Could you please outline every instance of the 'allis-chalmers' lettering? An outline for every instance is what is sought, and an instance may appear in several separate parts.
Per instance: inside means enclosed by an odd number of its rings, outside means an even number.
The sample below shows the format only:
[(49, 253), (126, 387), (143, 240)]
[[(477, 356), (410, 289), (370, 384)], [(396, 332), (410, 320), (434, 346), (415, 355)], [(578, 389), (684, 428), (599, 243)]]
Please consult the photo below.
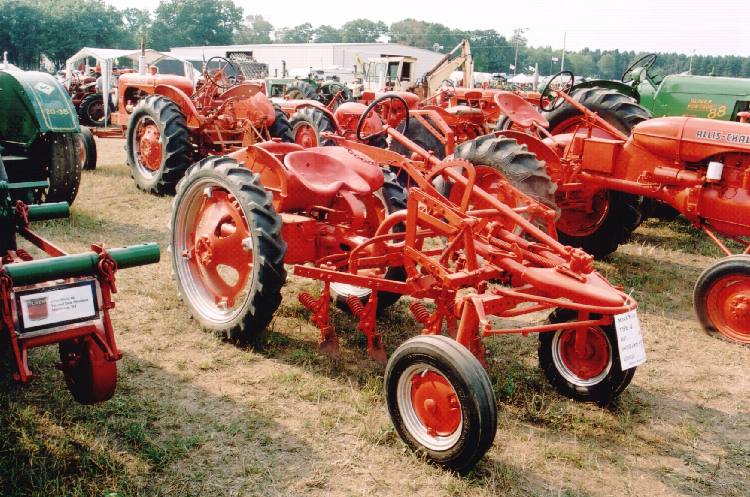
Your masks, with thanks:
[(696, 130), (696, 138), (717, 141), (724, 141), (735, 144), (750, 145), (750, 135), (731, 133), (724, 134), (724, 133), (718, 131), (704, 130)]

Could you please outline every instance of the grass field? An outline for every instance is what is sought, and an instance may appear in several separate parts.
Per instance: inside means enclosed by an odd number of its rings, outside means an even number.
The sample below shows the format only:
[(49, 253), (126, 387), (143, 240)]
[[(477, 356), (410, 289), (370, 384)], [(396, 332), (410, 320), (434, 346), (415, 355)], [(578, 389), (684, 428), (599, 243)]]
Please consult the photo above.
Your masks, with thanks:
[[(490, 371), (499, 405), (498, 430), (494, 446), (469, 477), (461, 478), (427, 464), (410, 454), (396, 435), (387, 416), (382, 389), (383, 368), (367, 359), (363, 340), (348, 317), (336, 312), (333, 320), (343, 338), (342, 356), (335, 361), (316, 352), (317, 331), (296, 299), (298, 290), (316, 285), (290, 277), (266, 347), (262, 352), (239, 348), (199, 329), (179, 300), (171, 275), (166, 243), (171, 200), (138, 192), (128, 174), (121, 140), (99, 141), (99, 169), (86, 173), (70, 219), (42, 224), (38, 230), (72, 252), (85, 250), (91, 242), (106, 241), (109, 247), (156, 240), (163, 249), (161, 264), (119, 272), (117, 303), (113, 316), (118, 342), (126, 357), (119, 363), (119, 388), (113, 400), (95, 407), (78, 406), (68, 394), (61, 374), (54, 369), (58, 351), (53, 347), (31, 352), (31, 366), (38, 377), (24, 387), (10, 382), (6, 364), (0, 367), (0, 496), (178, 496), (381, 496), (715, 496), (750, 495), (750, 349), (705, 336), (694, 318), (691, 301), (694, 280), (718, 253), (703, 236), (685, 224), (648, 222), (639, 229), (632, 242), (597, 267), (612, 281), (622, 285), (638, 299), (648, 358), (618, 403), (608, 409), (574, 403), (556, 394), (536, 368), (536, 338), (508, 337), (491, 341)], [(390, 351), (418, 328), (403, 302), (380, 324)]]

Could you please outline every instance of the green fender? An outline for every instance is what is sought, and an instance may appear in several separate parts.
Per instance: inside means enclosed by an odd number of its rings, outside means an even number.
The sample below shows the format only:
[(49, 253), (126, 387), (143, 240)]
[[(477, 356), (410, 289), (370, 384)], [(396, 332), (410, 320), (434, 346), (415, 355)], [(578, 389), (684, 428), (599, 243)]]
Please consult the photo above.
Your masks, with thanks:
[(573, 86), (570, 93), (572, 94), (575, 90), (587, 88), (603, 88), (612, 90), (633, 98), (639, 101), (639, 96), (637, 90), (630, 85), (619, 81), (607, 80), (593, 80), (580, 83)]
[(65, 88), (52, 76), (43, 72), (7, 71), (0, 70), (0, 108), (2, 112), (0, 119), (0, 140), (26, 145), (31, 145), (40, 134), (52, 132), (65, 133), (79, 133), (80, 129), (74, 106)]

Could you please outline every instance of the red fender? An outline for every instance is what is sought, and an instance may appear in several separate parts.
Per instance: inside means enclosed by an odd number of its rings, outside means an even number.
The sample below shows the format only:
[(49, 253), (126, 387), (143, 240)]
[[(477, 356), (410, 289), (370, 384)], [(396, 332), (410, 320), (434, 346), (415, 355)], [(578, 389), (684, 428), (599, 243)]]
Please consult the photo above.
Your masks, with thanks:
[(178, 88), (171, 85), (157, 85), (154, 90), (154, 94), (158, 94), (170, 99), (178, 105), (186, 118), (187, 124), (190, 127), (200, 127), (200, 119), (199, 114), (192, 101), (183, 91)]

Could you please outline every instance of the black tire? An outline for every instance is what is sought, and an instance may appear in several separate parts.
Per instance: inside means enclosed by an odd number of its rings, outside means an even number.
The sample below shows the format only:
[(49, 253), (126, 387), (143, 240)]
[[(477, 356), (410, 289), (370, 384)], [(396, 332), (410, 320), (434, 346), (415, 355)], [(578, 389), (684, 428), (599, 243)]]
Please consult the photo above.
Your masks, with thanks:
[(275, 111), (275, 118), (273, 124), (268, 129), (269, 133), (272, 138), (279, 138), (282, 142), (293, 143), (294, 139), (290, 122), (285, 113), (279, 107), (274, 107)]
[(317, 139), (317, 146), (330, 146), (335, 144), (331, 139), (321, 139), (320, 134), (324, 132), (336, 133), (336, 129), (333, 123), (327, 115), (320, 110), (313, 107), (303, 107), (293, 114), (289, 121), (291, 128), (291, 132), (293, 136), (293, 141), (296, 141), (297, 133), (298, 128), (302, 126), (309, 126), (315, 130)]
[[(80, 124), (85, 126), (98, 127), (102, 127), (104, 124), (103, 120), (104, 118), (104, 106), (102, 94), (96, 93), (88, 95), (81, 100), (78, 109), (78, 115)], [(110, 104), (110, 117), (115, 108)]]
[[(127, 160), (131, 170), (131, 175), (139, 188), (147, 192), (158, 194), (172, 193), (177, 183), (191, 163), (192, 148), (185, 118), (180, 109), (174, 102), (165, 97), (158, 95), (151, 95), (138, 102), (129, 120), (126, 137)], [(137, 155), (138, 146), (135, 142), (137, 125), (142, 121), (150, 121), (154, 123), (159, 131), (162, 142), (162, 161), (157, 170), (152, 171), (143, 165)]]
[[(405, 134), (406, 137), (427, 151), (432, 152), (435, 157), (441, 160), (446, 157), (445, 145), (420, 122), (416, 120), (412, 120)], [(395, 140), (392, 140), (389, 149), (405, 157), (410, 158), (412, 153), (408, 148)]]
[(350, 101), (352, 97), (350, 89), (346, 85), (339, 82), (326, 82), (319, 87), (317, 91), (319, 101), (324, 105), (328, 106), (336, 95), (340, 92), (342, 92), (342, 97), (339, 101), (339, 104)]
[[(601, 374), (589, 379), (580, 378), (564, 364), (561, 354), (561, 341), (564, 331), (546, 332), (539, 334), (538, 354), (539, 364), (547, 379), (554, 388), (562, 395), (581, 402), (593, 402), (603, 405), (609, 404), (624, 391), (631, 381), (635, 373), (635, 367), (625, 371), (621, 369), (617, 337), (614, 325), (599, 328), (602, 334), (597, 338), (605, 338), (609, 347), (608, 369), (604, 369)], [(548, 318), (548, 323), (562, 323), (577, 319), (577, 313), (567, 309), (556, 309)]]
[[(699, 277), (694, 288), (693, 301), (697, 316), (705, 332), (710, 335), (730, 342), (748, 345), (750, 341), (750, 329), (747, 325), (747, 319), (733, 315), (727, 316), (722, 315), (721, 310), (727, 313), (725, 306), (711, 306), (708, 301), (714, 287), (725, 292), (724, 301), (733, 300), (738, 303), (734, 307), (738, 307), (741, 303), (747, 306), (747, 283), (750, 278), (750, 255), (741, 254), (722, 258), (706, 269)], [(745, 317), (748, 311), (744, 311)], [(738, 279), (744, 280), (739, 283)]]
[(289, 99), (298, 100), (318, 100), (318, 96), (315, 87), (307, 81), (301, 80), (296, 80), (285, 86), (284, 97)]
[(93, 134), (88, 127), (81, 126), (81, 132), (79, 136), (79, 145), (82, 159), (81, 162), (81, 166), (83, 170), (95, 170), (97, 162), (97, 149)]
[[(599, 259), (617, 250), (618, 245), (625, 242), (646, 217), (643, 197), (620, 192), (609, 191), (603, 194), (609, 200), (609, 211), (599, 224), (598, 228), (593, 232), (580, 236), (559, 230), (560, 242), (582, 248)], [(651, 118), (650, 112), (638, 104), (635, 99), (610, 89), (596, 88), (584, 88), (573, 92), (571, 96), (588, 109), (594, 112), (623, 133), (629, 136), (636, 125), (643, 121)], [(549, 129), (553, 135), (564, 130), (557, 129), (565, 123), (582, 115), (576, 108), (566, 103), (551, 112), (544, 114), (550, 123)]]
[[(386, 367), (384, 382), (386, 399), (390, 417), (397, 432), (406, 445), (432, 462), (446, 468), (462, 473), (471, 470), (493, 444), (497, 426), (497, 407), (491, 381), (481, 364), (466, 348), (448, 337), (424, 335), (412, 338), (403, 343), (392, 355)], [(408, 386), (415, 388), (410, 382), (422, 367), (425, 373), (430, 370), (435, 371), (450, 383), (460, 406), (461, 424), (458, 429), (443, 438), (430, 434), (411, 403), (412, 389), (408, 393), (403, 390)]]
[[(388, 214), (401, 210), (406, 209), (407, 197), (407, 191), (397, 178), (396, 174), (389, 169), (383, 169), (384, 183), (381, 191), (384, 203)], [(345, 286), (331, 284), (331, 296), (338, 308), (348, 312), (352, 312), (346, 300), (351, 294), (346, 292), (349, 288)], [(401, 294), (391, 292), (382, 291), (378, 293), (378, 299), (376, 312), (380, 314), (393, 305), (401, 298)], [(396, 266), (387, 268), (384, 278), (389, 280), (405, 282), (407, 276), (403, 266)], [(366, 305), (369, 300), (369, 293), (359, 295), (361, 302)], [(406, 228), (401, 223), (392, 228), (396, 232), (403, 232)]]
[[(271, 194), (263, 188), (258, 176), (230, 157), (209, 157), (190, 167), (178, 185), (170, 221), (170, 249), (174, 274), (180, 294), (193, 316), (205, 329), (224, 333), (230, 340), (248, 344), (257, 347), (262, 347), (265, 339), (265, 331), (281, 301), (281, 289), (286, 279), (284, 264), (286, 245), (281, 236), (282, 221), (273, 208)], [(252, 238), (253, 250), (252, 281), (246, 295), (235, 311), (225, 319), (221, 320), (209, 315), (204, 302), (197, 287), (185, 284), (192, 275), (189, 264), (182, 256), (185, 243), (180, 228), (185, 226), (196, 195), (201, 195), (205, 187), (218, 186), (230, 193), (235, 199), (247, 223)]]
[(49, 183), (49, 187), (42, 195), (42, 201), (46, 203), (65, 202), (72, 206), (79, 190), (81, 178), (81, 169), (78, 140), (77, 134), (72, 133), (52, 133), (47, 136), (46, 146), (42, 146), (41, 150), (47, 150), (47, 156), (41, 159), (46, 171), (46, 178)]
[(518, 144), (515, 139), (485, 135), (458, 145), (454, 154), (454, 158), (467, 160), (473, 164), (489, 166), (500, 172), (511, 184), (530, 197), (551, 208), (557, 209), (555, 198), (556, 186), (547, 173), (544, 162), (538, 160), (534, 154), (528, 151), (526, 145)]

